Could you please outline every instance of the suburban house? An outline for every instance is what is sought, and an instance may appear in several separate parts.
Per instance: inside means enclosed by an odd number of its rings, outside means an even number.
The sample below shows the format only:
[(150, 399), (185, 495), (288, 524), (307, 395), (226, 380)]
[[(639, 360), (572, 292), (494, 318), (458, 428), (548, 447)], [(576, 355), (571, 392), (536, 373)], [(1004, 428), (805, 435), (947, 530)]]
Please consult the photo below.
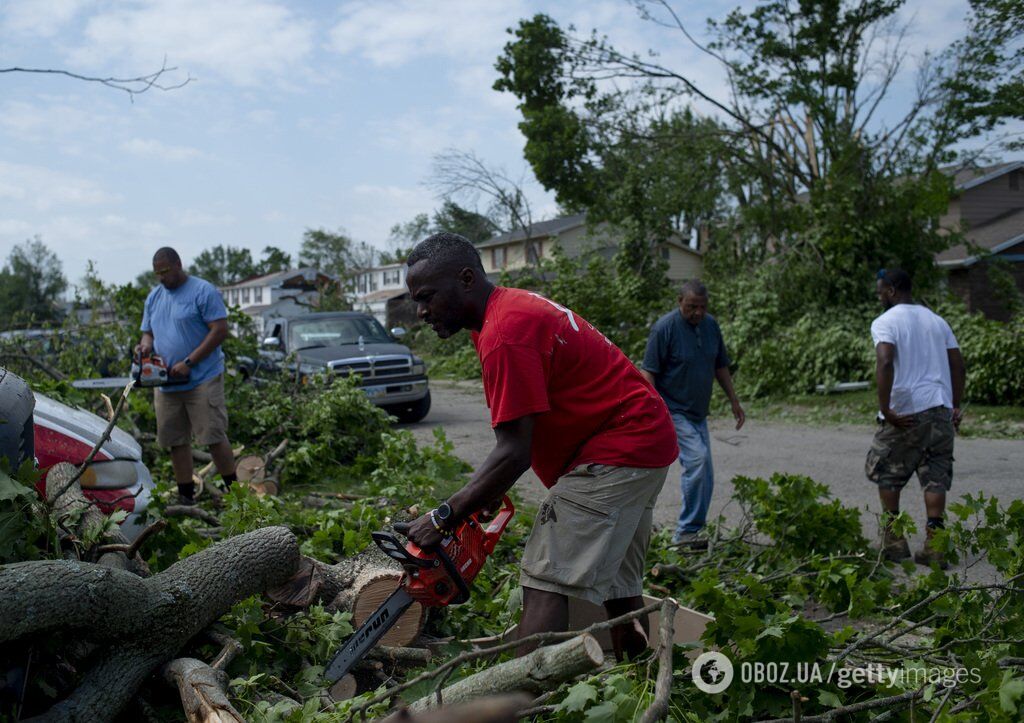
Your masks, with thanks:
[(318, 299), (320, 288), (336, 280), (334, 276), (313, 268), (299, 268), (247, 279), (240, 282), (219, 288), (226, 305), (230, 307), (238, 307), (255, 321), (258, 330), (262, 330), (265, 319), (276, 316), (308, 312)]
[(999, 297), (989, 280), (989, 270), (993, 263), (1002, 263), (1012, 276), (1019, 290), (1024, 293), (1024, 161), (1014, 161), (986, 167), (961, 169), (954, 173), (955, 191), (947, 212), (939, 221), (943, 228), (963, 231), (966, 242), (942, 252), (936, 258), (938, 265), (947, 270), (949, 287), (964, 300), (970, 310), (980, 311), (991, 318), (1005, 320), (1010, 316), (1005, 301)]
[(411, 302), (405, 282), (407, 269), (405, 262), (401, 262), (362, 269), (356, 272), (350, 282), (350, 289), (353, 296), (353, 308), (358, 311), (363, 311), (373, 314), (385, 328), (416, 323), (415, 310)]
[[(550, 256), (556, 245), (567, 257), (574, 258), (588, 251), (593, 251), (611, 259), (619, 244), (613, 226), (603, 223), (591, 228), (587, 225), (586, 214), (581, 213), (532, 224), (528, 235), (521, 229), (491, 238), (476, 245), (481, 254), (485, 272), (492, 278), (496, 277), (504, 270), (512, 271), (522, 269)], [(702, 252), (679, 239), (673, 239), (661, 245), (659, 252), (668, 265), (667, 276), (676, 285), (687, 279), (701, 277), (703, 265)]]

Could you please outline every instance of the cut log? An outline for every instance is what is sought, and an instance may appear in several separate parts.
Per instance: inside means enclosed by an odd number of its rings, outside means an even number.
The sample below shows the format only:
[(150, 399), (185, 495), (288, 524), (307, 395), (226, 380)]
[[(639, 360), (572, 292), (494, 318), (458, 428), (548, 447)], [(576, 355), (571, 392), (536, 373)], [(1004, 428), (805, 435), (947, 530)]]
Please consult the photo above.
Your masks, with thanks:
[(264, 480), (266, 468), (264, 460), (261, 456), (255, 455), (247, 455), (238, 460), (236, 464), (236, 470), (237, 480), (241, 482), (257, 482)]
[(385, 719), (380, 723), (514, 723), (520, 719), (519, 711), (527, 707), (531, 701), (530, 697), (525, 695), (506, 695), (485, 698), (461, 705), (443, 707), (439, 709), (411, 714), (408, 709), (402, 709)]
[(339, 702), (355, 697), (357, 690), (357, 683), (355, 677), (350, 673), (348, 673), (333, 684), (328, 691), (328, 693), (332, 701)]
[(114, 718), (153, 671), (175, 657), (184, 644), (207, 627), (239, 601), (282, 583), (292, 575), (299, 561), (298, 542), (286, 527), (272, 527), (233, 537), (186, 558), (146, 580), (121, 570), (70, 560), (43, 560), (0, 566), (0, 643), (9, 643), (27, 635), (63, 631), (65, 637), (73, 635), (100, 643), (93, 667), (86, 672), (77, 688), (69, 697), (53, 706), (43, 717), (48, 721), (108, 720)]
[[(302, 608), (319, 601), (326, 601), (326, 609), (330, 611), (339, 610), (352, 613), (352, 625), (357, 628), (396, 590), (403, 573), (400, 566), (376, 547), (372, 546), (355, 556), (331, 566), (308, 557), (304, 559), (295, 576), (283, 585), (268, 592), (268, 596), (276, 602)], [(378, 643), (384, 646), (405, 647), (417, 639), (425, 622), (425, 609), (415, 601)]]
[[(595, 669), (604, 664), (604, 654), (598, 641), (591, 634), (585, 633), (559, 644), (540, 648), (527, 655), (497, 665), (458, 681), (441, 690), (441, 704), (450, 705), (462, 703), (489, 696), (523, 690), (534, 695), (556, 688), (564, 682)], [(409, 709), (415, 712), (439, 707), (437, 695), (430, 694), (412, 703)]]
[(199, 660), (188, 658), (178, 658), (164, 667), (164, 676), (167, 681), (178, 688), (185, 714), (189, 723), (245, 723), (243, 717), (232, 707), (227, 694), (228, 677), (223, 671), (214, 669)]

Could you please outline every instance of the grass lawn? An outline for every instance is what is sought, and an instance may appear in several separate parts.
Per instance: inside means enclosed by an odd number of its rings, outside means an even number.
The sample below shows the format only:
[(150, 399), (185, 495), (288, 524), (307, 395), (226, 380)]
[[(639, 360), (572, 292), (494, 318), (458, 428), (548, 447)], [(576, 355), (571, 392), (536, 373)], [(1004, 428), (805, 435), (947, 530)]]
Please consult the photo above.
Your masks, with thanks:
[[(877, 406), (877, 397), (874, 389), (862, 391), (830, 394), (803, 395), (785, 398), (773, 398), (748, 400), (741, 397), (747, 416), (758, 420), (790, 422), (801, 424), (850, 424), (873, 425)], [(1024, 438), (1024, 406), (993, 406), (969, 403), (966, 407), (960, 433), (967, 437), (1008, 438)], [(729, 410), (727, 402), (720, 390), (716, 389), (713, 405), (716, 416), (729, 416)]]

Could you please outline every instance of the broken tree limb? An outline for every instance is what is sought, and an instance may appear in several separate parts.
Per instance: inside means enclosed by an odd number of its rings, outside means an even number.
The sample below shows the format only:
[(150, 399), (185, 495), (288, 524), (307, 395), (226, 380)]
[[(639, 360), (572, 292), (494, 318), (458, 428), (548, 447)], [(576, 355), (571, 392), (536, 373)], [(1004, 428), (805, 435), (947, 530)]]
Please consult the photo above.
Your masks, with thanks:
[(138, 550), (148, 537), (164, 529), (167, 524), (167, 520), (157, 520), (145, 528), (136, 538), (131, 544), (113, 544), (103, 545), (96, 548), (97, 554), (102, 554), (108, 552), (123, 552), (129, 559), (133, 557), (137, 554)]
[(201, 661), (191, 658), (177, 658), (164, 667), (163, 676), (171, 685), (177, 685), (187, 719), (190, 723), (245, 723), (243, 717), (232, 707), (227, 694), (228, 677), (223, 671), (212, 668)]
[(432, 654), (430, 650), (426, 648), (380, 646), (370, 650), (364, 659), (407, 666), (420, 666), (428, 664), (431, 660)]
[(163, 512), (165, 517), (186, 516), (195, 518), (214, 526), (220, 526), (220, 517), (197, 506), (189, 505), (172, 505), (166, 507)]
[(604, 654), (598, 641), (591, 634), (585, 633), (557, 645), (542, 647), (529, 654), (492, 667), (458, 681), (442, 689), (439, 696), (432, 694), (419, 699), (408, 707), (413, 711), (423, 711), (444, 704), (457, 704), (493, 695), (517, 691), (525, 691), (535, 695), (557, 687), (566, 681), (593, 670), (604, 664)]
[(242, 652), (243, 646), (240, 641), (229, 635), (215, 630), (206, 631), (206, 636), (216, 643), (221, 645), (222, 649), (213, 662), (210, 663), (210, 667), (219, 670), (224, 670), (237, 655)]
[(286, 580), (299, 562), (298, 542), (286, 527), (269, 527), (223, 541), (178, 562), (154, 577), (143, 579), (122, 570), (69, 560), (51, 560), (16, 563), (0, 567), (0, 643), (8, 643), (30, 634), (63, 631), (101, 643), (94, 666), (85, 673), (78, 687), (69, 697), (53, 706), (44, 716), (47, 721), (106, 720), (115, 717), (147, 677), (161, 665), (175, 657), (184, 644), (240, 601)]
[(640, 718), (640, 723), (654, 723), (667, 717), (673, 676), (674, 624), (675, 613), (679, 606), (677, 602), (671, 598), (666, 598), (662, 604), (660, 618), (660, 643), (658, 655), (659, 668), (655, 686), (655, 696), (653, 701)]

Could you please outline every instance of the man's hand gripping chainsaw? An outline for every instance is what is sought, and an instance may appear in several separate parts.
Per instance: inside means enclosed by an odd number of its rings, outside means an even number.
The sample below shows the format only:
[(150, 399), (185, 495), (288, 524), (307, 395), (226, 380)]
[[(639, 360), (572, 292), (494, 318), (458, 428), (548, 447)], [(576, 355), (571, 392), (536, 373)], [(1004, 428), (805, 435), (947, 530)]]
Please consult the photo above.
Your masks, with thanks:
[(398, 589), (371, 615), (334, 656), (325, 669), (324, 677), (333, 682), (347, 674), (379, 641), (414, 601), (426, 607), (437, 607), (464, 603), (469, 597), (469, 585), (480, 571), (515, 511), (512, 501), (506, 496), (497, 512), (491, 515), (478, 511), (459, 523), (453, 533), (442, 541), (436, 548), (426, 550), (409, 541), (403, 545), (392, 533), (374, 532), (372, 538), (383, 552), (401, 564), (404, 570)]

